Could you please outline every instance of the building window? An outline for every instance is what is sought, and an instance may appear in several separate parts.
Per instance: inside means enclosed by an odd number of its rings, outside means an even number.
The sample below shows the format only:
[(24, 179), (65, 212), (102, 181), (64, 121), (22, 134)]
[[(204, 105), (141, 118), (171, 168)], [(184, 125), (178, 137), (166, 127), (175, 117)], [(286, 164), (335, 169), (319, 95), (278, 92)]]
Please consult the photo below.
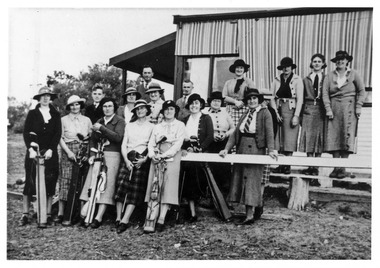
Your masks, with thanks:
[(233, 78), (234, 74), (229, 71), (229, 66), (233, 64), (237, 57), (216, 57), (212, 56), (210, 57), (188, 58), (185, 60), (183, 80), (190, 79), (194, 84), (194, 88), (193, 93), (198, 93), (203, 99), (207, 100), (211, 92), (216, 91), (222, 91), (226, 81)]

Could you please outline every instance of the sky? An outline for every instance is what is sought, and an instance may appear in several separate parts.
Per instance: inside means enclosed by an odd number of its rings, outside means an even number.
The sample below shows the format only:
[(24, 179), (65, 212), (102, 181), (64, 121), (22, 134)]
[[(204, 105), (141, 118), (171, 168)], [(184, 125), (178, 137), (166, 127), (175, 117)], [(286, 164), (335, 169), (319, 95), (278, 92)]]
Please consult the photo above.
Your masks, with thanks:
[[(14, 97), (20, 101), (28, 101), (33, 97), (41, 86), (45, 85), (47, 75), (52, 75), (55, 70), (62, 70), (71, 75), (77, 77), (81, 71), (87, 71), (89, 66), (99, 63), (108, 63), (110, 58), (145, 44), (149, 42), (176, 31), (176, 26), (173, 22), (173, 15), (182, 15), (242, 11), (242, 9), (203, 9), (167, 8), (163, 9), (151, 8), (102, 8), (98, 9), (80, 8), (11, 8), (9, 12), (9, 82), (8, 95)], [(128, 73), (128, 78), (136, 78), (138, 74)], [(162, 83), (162, 88), (168, 88), (166, 84)], [(172, 92), (164, 94), (170, 98)]]

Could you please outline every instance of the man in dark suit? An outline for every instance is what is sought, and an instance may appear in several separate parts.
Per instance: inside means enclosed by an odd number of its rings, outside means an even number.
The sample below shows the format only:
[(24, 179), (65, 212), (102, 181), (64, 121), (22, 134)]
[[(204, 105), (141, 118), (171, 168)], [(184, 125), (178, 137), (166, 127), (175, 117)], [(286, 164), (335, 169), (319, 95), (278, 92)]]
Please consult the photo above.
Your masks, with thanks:
[(144, 65), (141, 73), (143, 80), (140, 85), (137, 86), (137, 90), (141, 95), (141, 99), (143, 99), (147, 101), (149, 104), (150, 100), (149, 94), (145, 94), (145, 91), (148, 90), (149, 86), (149, 85), (152, 81), (152, 76), (153, 78), (154, 73), (152, 69), (153, 68), (148, 65)]
[(189, 96), (192, 94), (193, 88), (193, 82), (189, 80), (184, 80), (182, 84), (182, 86), (183, 96), (176, 101), (176, 105), (180, 107), (180, 110), (178, 114), (178, 120), (182, 121), (186, 116), (190, 114), (190, 111), (185, 107)]
[(92, 89), (92, 94), (91, 94), (93, 101), (93, 103), (85, 108), (85, 116), (89, 117), (92, 123), (93, 124), (103, 116), (103, 112), (102, 107), (99, 106), (100, 101), (104, 98), (105, 94), (104, 95), (103, 87), (99, 85), (95, 85)]

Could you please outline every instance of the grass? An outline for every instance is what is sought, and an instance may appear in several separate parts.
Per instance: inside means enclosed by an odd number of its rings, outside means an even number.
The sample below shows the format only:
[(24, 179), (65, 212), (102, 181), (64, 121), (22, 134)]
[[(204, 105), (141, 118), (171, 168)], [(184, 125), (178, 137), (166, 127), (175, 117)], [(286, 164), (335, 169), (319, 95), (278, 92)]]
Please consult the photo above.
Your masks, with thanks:
[(14, 132), (9, 131), (7, 137), (8, 142), (7, 143), (7, 184), (13, 184), (18, 179), (25, 177), (24, 165), (24, 161), (26, 150), (22, 134), (12, 133)]

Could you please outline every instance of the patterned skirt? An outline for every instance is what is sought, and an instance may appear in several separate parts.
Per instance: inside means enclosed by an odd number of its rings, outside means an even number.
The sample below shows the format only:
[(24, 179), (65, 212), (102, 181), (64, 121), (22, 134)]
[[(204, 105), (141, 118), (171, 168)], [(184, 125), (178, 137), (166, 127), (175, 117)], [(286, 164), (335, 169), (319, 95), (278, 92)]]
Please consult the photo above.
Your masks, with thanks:
[[(62, 154), (61, 153), (60, 172), (61, 170), (60, 175), (61, 175), (58, 181), (59, 185), (59, 200), (66, 201), (67, 201), (68, 192), (69, 190), (70, 184), (72, 177), (73, 161), (69, 160), (68, 156), (64, 150), (61, 150)], [(75, 155), (78, 151), (80, 146), (80, 142), (71, 142), (66, 144), (70, 151), (71, 150)]]
[(284, 121), (279, 125), (278, 132), (275, 139), (276, 149), (280, 152), (293, 152), (297, 151), (297, 144), (299, 132), (299, 124), (295, 127), (291, 126), (292, 117), (293, 119), (295, 109), (289, 109), (288, 103), (286, 102), (279, 107), (280, 113)]
[(238, 109), (234, 106), (236, 105), (227, 105), (226, 108), (227, 113), (230, 115), (234, 123), (235, 127), (236, 127), (241, 117), (247, 112), (248, 108), (249, 107), (243, 106), (242, 108)]
[(148, 160), (138, 169), (133, 167), (132, 173), (126, 166), (125, 162), (121, 165), (117, 179), (116, 184), (115, 201), (123, 203), (125, 199), (126, 204), (131, 204), (138, 205), (144, 202), (146, 191), (148, 179), (150, 164), (150, 160)]
[(300, 152), (315, 153), (322, 153), (324, 148), (324, 134), (325, 128), (324, 130), (325, 115), (323, 107), (320, 105), (316, 105), (310, 104), (306, 101), (302, 115), (302, 124), (300, 137), (299, 150)]
[[(245, 205), (254, 206), (252, 207), (262, 206), (262, 198), (261, 187), (263, 175), (263, 170), (265, 165), (255, 164), (250, 165), (242, 164), (234, 164), (233, 173), (230, 190), (227, 201), (232, 202), (238, 202)], [(237, 149), (237, 154), (265, 155), (266, 151), (265, 149), (258, 149), (255, 141), (253, 137), (245, 137), (243, 136)]]

